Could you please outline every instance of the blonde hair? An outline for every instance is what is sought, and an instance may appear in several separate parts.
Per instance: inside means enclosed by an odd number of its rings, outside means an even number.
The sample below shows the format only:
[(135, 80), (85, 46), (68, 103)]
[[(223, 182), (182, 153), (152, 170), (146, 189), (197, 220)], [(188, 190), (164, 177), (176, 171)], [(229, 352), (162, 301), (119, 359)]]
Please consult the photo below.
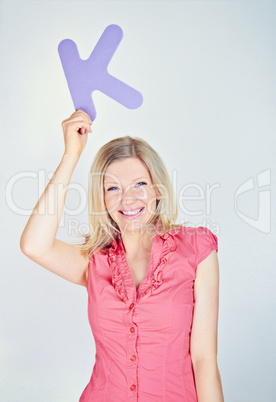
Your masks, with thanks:
[(90, 169), (88, 188), (88, 207), (90, 232), (76, 237), (85, 237), (85, 243), (75, 244), (81, 248), (81, 255), (90, 257), (94, 253), (99, 250), (106, 252), (112, 241), (117, 240), (119, 231), (118, 225), (111, 217), (106, 209), (104, 201), (104, 187), (103, 183), (105, 171), (112, 162), (134, 157), (138, 158), (148, 169), (153, 185), (157, 187), (158, 198), (155, 212), (150, 221), (145, 224), (142, 231), (149, 229), (155, 224), (161, 224), (157, 233), (162, 234), (171, 229), (179, 228), (179, 225), (174, 224), (178, 214), (178, 209), (175, 195), (165, 166), (162, 160), (158, 154), (147, 142), (140, 138), (136, 137), (125, 136), (111, 140), (100, 148), (96, 154)]

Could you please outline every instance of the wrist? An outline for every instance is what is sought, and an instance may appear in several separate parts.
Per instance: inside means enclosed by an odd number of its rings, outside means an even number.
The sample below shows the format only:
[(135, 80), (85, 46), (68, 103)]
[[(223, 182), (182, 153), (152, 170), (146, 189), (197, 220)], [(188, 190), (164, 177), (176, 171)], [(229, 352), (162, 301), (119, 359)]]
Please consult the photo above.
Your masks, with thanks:
[(62, 157), (62, 162), (73, 166), (74, 167), (76, 166), (80, 157), (80, 154), (67, 152), (64, 152), (63, 156)]
[(66, 159), (71, 159), (77, 161), (78, 161), (78, 158), (79, 160), (81, 154), (73, 152), (74, 153), (70, 152), (64, 151), (63, 157), (61, 158)]

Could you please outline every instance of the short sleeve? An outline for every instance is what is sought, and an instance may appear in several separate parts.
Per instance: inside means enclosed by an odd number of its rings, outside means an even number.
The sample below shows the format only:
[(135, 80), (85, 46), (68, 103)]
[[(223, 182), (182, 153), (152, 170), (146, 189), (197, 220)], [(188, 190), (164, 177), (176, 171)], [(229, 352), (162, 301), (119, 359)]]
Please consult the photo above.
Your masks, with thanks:
[(206, 258), (211, 252), (211, 251), (215, 249), (218, 253), (218, 239), (216, 235), (211, 232), (208, 228), (204, 227), (200, 227), (196, 228), (196, 242), (195, 240), (196, 246), (196, 266)]

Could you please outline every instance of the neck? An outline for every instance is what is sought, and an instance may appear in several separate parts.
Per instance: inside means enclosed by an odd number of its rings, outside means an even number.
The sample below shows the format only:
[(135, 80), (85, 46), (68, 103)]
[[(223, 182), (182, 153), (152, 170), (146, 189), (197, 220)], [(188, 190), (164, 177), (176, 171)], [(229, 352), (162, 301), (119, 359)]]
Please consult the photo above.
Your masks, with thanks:
[(125, 231), (125, 232), (122, 236), (122, 240), (126, 255), (132, 255), (143, 252), (150, 252), (154, 236), (154, 230), (144, 232), (142, 235), (139, 229), (135, 231)]

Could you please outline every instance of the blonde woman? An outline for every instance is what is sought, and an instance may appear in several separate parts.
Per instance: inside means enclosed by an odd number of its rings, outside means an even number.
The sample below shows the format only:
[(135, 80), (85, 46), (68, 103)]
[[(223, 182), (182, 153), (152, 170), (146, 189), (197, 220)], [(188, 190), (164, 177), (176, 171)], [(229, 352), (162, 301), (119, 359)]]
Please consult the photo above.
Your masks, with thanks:
[[(61, 218), (68, 186), (74, 169), (85, 146), (92, 122), (85, 112), (78, 110), (62, 123), (65, 145), (65, 150), (59, 165), (33, 211), (21, 236), (20, 245), (22, 252), (35, 262), (52, 272), (76, 284), (86, 287), (88, 294), (88, 314), (96, 345), (96, 359), (91, 378), (81, 395), (80, 402), (101, 401), (153, 401), (220, 402), (224, 401), (220, 376), (217, 363), (217, 335), (219, 292), (219, 274), (217, 237), (205, 227), (196, 228), (175, 224), (177, 216), (177, 205), (166, 169), (158, 154), (144, 140), (127, 136), (114, 139), (103, 146), (97, 153), (91, 168), (89, 182), (89, 215), (90, 231), (82, 244), (68, 244), (55, 238)], [(38, 212), (47, 211), (46, 202), (49, 210), (56, 211), (55, 215)]]

